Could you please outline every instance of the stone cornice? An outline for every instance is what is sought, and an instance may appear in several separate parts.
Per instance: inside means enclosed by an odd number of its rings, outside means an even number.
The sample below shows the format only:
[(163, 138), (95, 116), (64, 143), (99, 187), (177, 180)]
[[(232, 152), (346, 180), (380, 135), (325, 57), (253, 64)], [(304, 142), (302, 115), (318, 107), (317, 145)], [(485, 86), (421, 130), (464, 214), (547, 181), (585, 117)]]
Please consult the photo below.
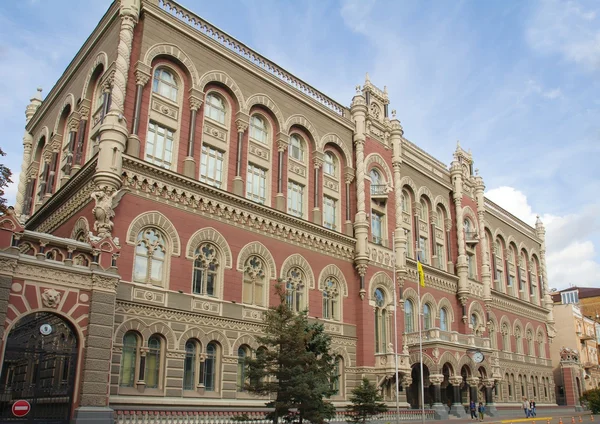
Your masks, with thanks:
[(296, 219), (284, 213), (250, 201), (246, 199), (195, 180), (129, 156), (123, 156), (123, 185), (134, 194), (142, 195), (147, 199), (150, 195), (153, 201), (157, 201), (234, 225), (300, 246), (313, 249), (330, 256), (351, 261), (354, 257), (355, 239), (308, 222)]
[(50, 233), (57, 228), (83, 206), (92, 200), (89, 194), (93, 191), (92, 179), (96, 166), (96, 159), (95, 157), (86, 163), (84, 167), (78, 171), (75, 175), (41, 206), (25, 224), (26, 229), (41, 232)]

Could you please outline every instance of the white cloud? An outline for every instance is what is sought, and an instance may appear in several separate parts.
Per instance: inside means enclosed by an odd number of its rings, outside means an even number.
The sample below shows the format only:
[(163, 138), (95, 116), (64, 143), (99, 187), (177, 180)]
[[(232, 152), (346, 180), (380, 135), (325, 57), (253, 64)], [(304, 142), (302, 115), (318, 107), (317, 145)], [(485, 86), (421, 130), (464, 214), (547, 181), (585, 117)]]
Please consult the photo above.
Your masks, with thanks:
[(11, 180), (12, 182), (8, 184), (5, 188), (4, 197), (6, 200), (6, 204), (10, 206), (15, 205), (16, 195), (18, 191), (18, 185), (20, 172), (14, 172), (14, 170), (11, 176)]
[[(546, 258), (549, 287), (561, 289), (567, 287), (572, 284), (580, 286), (597, 286), (600, 282), (600, 264), (594, 243), (600, 234), (600, 225), (597, 217), (600, 212), (600, 205), (592, 204), (579, 209), (577, 213), (560, 216), (548, 214), (540, 216), (546, 228)], [(507, 186), (502, 186), (485, 192), (488, 198), (530, 225), (535, 225), (536, 215), (525, 194), (517, 189)]]
[(600, 10), (598, 2), (545, 0), (540, 0), (530, 21), (527, 33), (527, 41), (533, 49), (545, 54), (557, 54), (562, 56), (566, 61), (575, 63), (587, 70), (595, 70), (600, 69), (600, 25), (598, 17)]

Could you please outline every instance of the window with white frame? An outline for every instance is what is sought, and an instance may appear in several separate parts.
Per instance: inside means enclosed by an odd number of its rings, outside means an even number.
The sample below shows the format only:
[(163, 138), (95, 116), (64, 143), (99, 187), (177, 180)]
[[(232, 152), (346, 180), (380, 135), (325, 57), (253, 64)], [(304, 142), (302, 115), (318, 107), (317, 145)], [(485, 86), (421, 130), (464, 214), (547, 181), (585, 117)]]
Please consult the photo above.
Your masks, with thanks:
[(476, 258), (474, 254), (468, 253), (467, 254), (468, 275), (469, 279), (475, 279), (477, 278), (476, 265)]
[(247, 184), (246, 197), (258, 203), (264, 204), (266, 201), (266, 177), (268, 171), (249, 162), (247, 172)]
[(375, 353), (385, 353), (387, 350), (387, 339), (388, 341), (387, 326), (388, 315), (387, 308), (387, 300), (384, 291), (380, 288), (376, 288), (374, 292), (375, 308)]
[(414, 307), (413, 303), (410, 299), (405, 301), (404, 309), (405, 309), (404, 313), (405, 325), (405, 333), (410, 333), (414, 331), (415, 331), (414, 327)]
[(337, 206), (337, 201), (329, 196), (323, 196), (323, 225), (327, 228), (334, 230), (337, 228), (336, 224), (336, 220), (337, 212), (336, 214)]
[(148, 128), (148, 134), (146, 142), (145, 155), (145, 160), (159, 166), (169, 169), (172, 167), (173, 156), (174, 132), (171, 130), (150, 120)]
[(372, 239), (373, 243), (377, 244), (382, 245), (384, 244), (383, 237), (384, 215), (372, 210), (371, 217), (371, 223)]
[(426, 204), (425, 200), (421, 200), (420, 202), (419, 219), (423, 221), (428, 222), (428, 216), (429, 212), (427, 202)]
[(437, 228), (443, 229), (444, 227), (444, 216), (443, 211), (439, 206), (436, 211), (436, 217), (435, 224)]
[(288, 184), (288, 213), (294, 216), (302, 218), (304, 215), (304, 186), (289, 179)]
[(302, 270), (298, 267), (294, 267), (288, 271), (286, 281), (286, 305), (292, 310), (299, 313), (305, 309), (305, 293), (306, 279)]
[(340, 319), (339, 307), (340, 309), (339, 296), (340, 291), (339, 288), (339, 283), (333, 277), (329, 277), (325, 282), (323, 290), (323, 319), (338, 320)]
[(304, 143), (300, 136), (296, 134), (292, 134), (290, 141), (289, 153), (291, 158), (304, 163), (304, 154), (305, 150), (304, 147)]
[(436, 255), (438, 259), (438, 268), (442, 270), (446, 270), (446, 264), (444, 248), (443, 244), (439, 243), (436, 243)]
[(264, 306), (264, 298), (266, 278), (265, 271), (265, 265), (262, 259), (254, 255), (247, 259), (244, 267), (243, 288), (242, 299), (245, 304), (253, 304), (257, 306)]
[(448, 318), (447, 311), (445, 307), (440, 308), (440, 330), (444, 331), (448, 331)]
[(165, 275), (165, 264), (167, 248), (166, 240), (162, 232), (154, 228), (148, 228), (139, 232), (137, 239), (135, 253), (135, 258), (133, 274), (133, 280), (136, 282), (147, 283), (155, 285), (164, 285)]
[(420, 248), (419, 256), (420, 260), (422, 263), (429, 264), (429, 255), (428, 240), (426, 237), (420, 236), (419, 239), (419, 250)]
[(566, 292), (562, 292), (561, 295), (561, 303), (564, 304), (577, 304), (579, 300), (578, 297), (578, 292), (576, 291), (570, 291)]
[(373, 168), (370, 172), (371, 185), (370, 186), (371, 195), (379, 195), (387, 193), (387, 186), (381, 175), (377, 169)]
[(337, 167), (336, 160), (334, 156), (331, 152), (325, 152), (324, 157), (323, 170), (325, 174), (336, 177), (337, 172)]
[(258, 115), (253, 115), (250, 120), (250, 130), (249, 134), (250, 138), (254, 140), (264, 144), (268, 144), (268, 129), (267, 124), (265, 118)]
[(402, 194), (401, 203), (402, 211), (410, 214), (410, 206), (409, 201), (410, 203), (410, 197), (407, 191), (403, 189)]
[(226, 109), (225, 102), (222, 97), (214, 93), (210, 93), (207, 97), (205, 103), (205, 116), (219, 123), (225, 125), (226, 115)]
[(212, 243), (204, 243), (197, 247), (195, 253), (193, 279), (193, 287), (192, 291), (194, 294), (210, 296), (216, 296), (216, 291), (218, 275), (219, 257), (217, 248)]
[(200, 167), (200, 176), (199, 180), (212, 186), (219, 188), (221, 188), (223, 180), (223, 173), (224, 153), (221, 151), (205, 144), (202, 144)]
[(425, 330), (432, 328), (432, 320), (431, 309), (428, 303), (423, 304), (423, 325)]
[(177, 101), (178, 88), (177, 83), (174, 76), (172, 72), (165, 68), (157, 68), (154, 73), (153, 84), (153, 92), (158, 94), (172, 101)]

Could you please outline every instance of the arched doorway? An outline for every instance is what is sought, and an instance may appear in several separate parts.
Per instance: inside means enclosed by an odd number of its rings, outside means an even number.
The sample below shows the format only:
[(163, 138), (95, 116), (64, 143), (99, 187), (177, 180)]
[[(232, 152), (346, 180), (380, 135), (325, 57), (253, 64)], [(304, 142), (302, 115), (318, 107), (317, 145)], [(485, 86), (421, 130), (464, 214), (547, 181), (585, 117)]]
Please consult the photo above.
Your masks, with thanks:
[(461, 369), (461, 375), (462, 379), (461, 388), (461, 404), (469, 404), (471, 396), (470, 393), (470, 386), (468, 380), (471, 376), (471, 369), (467, 365), (463, 365)]
[(445, 363), (442, 368), (443, 381), (441, 385), (441, 401), (443, 405), (451, 406), (453, 402), (453, 386), (451, 385), (449, 380), (452, 375), (454, 375), (454, 371), (450, 363)]
[[(4, 359), (0, 376), (0, 421), (61, 424), (69, 422), (75, 381), (78, 352), (78, 340), (72, 325), (56, 314), (45, 312), (37, 312), (21, 318), (11, 330), (6, 340)], [(14, 402), (21, 399), (26, 400), (31, 404), (31, 412), (21, 419), (14, 418), (11, 409)]]
[[(407, 402), (415, 409), (421, 408), (422, 403), (421, 401), (422, 397), (421, 388), (421, 378), (420, 363), (412, 364), (412, 369), (411, 374), (412, 382), (407, 392)], [(423, 364), (423, 380), (425, 389), (424, 394), (425, 400), (424, 405), (430, 405), (433, 399), (428, 387), (429, 385), (429, 370), (427, 366)]]

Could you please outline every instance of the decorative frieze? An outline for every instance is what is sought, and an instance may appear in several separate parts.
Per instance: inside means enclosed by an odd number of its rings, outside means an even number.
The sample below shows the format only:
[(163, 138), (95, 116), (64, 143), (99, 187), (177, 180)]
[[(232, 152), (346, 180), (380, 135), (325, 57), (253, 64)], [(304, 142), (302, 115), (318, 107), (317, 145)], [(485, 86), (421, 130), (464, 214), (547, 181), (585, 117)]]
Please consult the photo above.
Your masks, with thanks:
[(201, 311), (205, 313), (218, 314), (220, 313), (220, 303), (206, 299), (193, 299), (192, 304), (192, 310)]
[(227, 131), (214, 125), (205, 120), (203, 129), (203, 133), (209, 136), (221, 141), (222, 142), (226, 142), (227, 140)]
[(259, 158), (263, 160), (268, 161), (270, 160), (270, 153), (267, 148), (264, 148), (250, 141), (249, 146), (249, 152), (250, 154)]
[(164, 306), (165, 300), (165, 294), (161, 292), (154, 291), (138, 288), (133, 289), (133, 299), (147, 302), (156, 303)]
[(179, 108), (176, 106), (165, 102), (156, 98), (152, 98), (152, 110), (153, 110), (174, 120), (177, 120), (179, 116)]

